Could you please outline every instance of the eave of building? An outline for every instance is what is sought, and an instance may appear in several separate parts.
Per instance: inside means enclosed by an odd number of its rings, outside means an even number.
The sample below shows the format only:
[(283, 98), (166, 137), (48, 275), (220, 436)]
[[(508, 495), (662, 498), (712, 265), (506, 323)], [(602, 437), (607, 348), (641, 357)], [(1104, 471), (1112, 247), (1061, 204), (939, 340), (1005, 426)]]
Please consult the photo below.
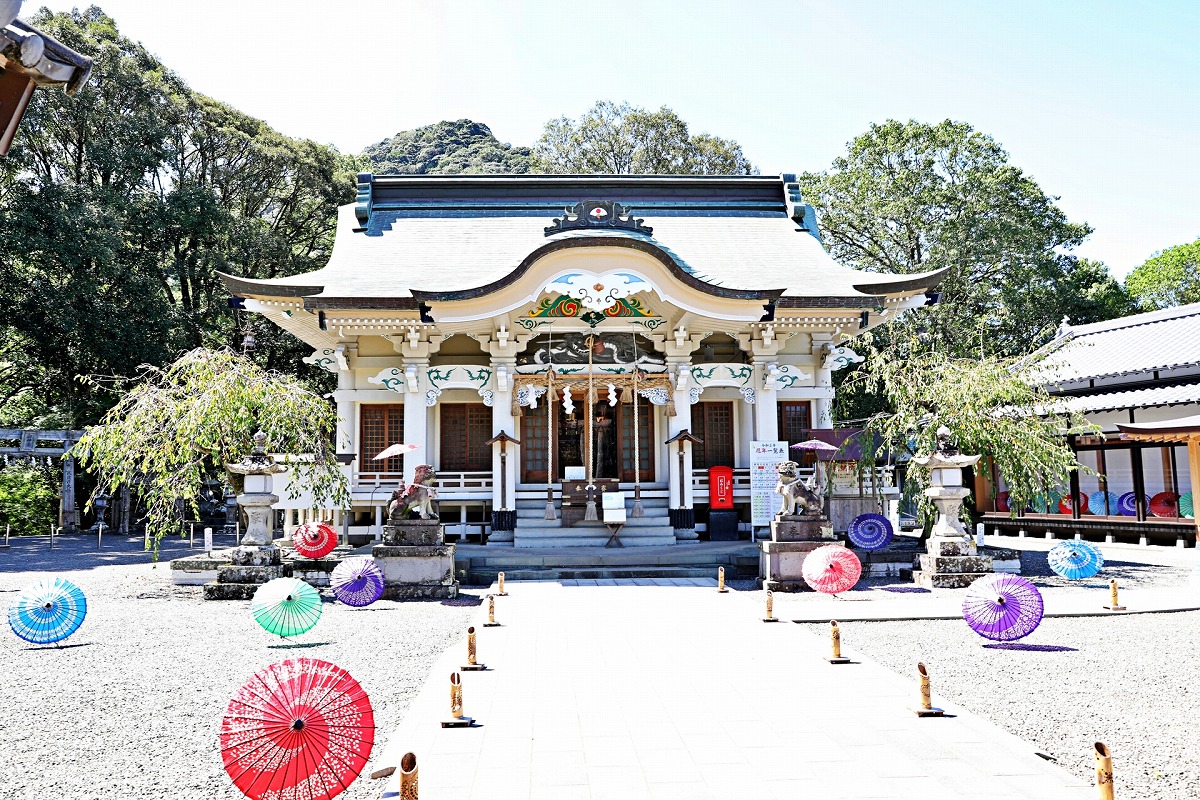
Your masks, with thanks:
[(18, 19), (0, 28), (0, 71), (12, 71), (25, 76), (38, 85), (44, 87), (63, 86), (68, 94), (73, 94), (88, 81), (93, 67), (93, 59), (73, 50), (30, 24)]

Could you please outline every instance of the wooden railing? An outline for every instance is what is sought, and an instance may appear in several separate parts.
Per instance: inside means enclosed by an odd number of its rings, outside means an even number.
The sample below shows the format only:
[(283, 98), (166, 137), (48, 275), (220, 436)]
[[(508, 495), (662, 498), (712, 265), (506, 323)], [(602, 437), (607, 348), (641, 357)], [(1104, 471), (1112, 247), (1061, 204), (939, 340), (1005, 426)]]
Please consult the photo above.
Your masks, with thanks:
[[(733, 473), (734, 497), (748, 497), (750, 490), (750, 468), (734, 468)], [(885, 477), (885, 471), (891, 468), (877, 467), (873, 473), (864, 473), (862, 483), (863, 489), (867, 494), (872, 491), (872, 478), (879, 480), (880, 491), (890, 489), (889, 479)], [(697, 498), (706, 497), (709, 489), (709, 478), (707, 469), (692, 469), (692, 480), (693, 490)], [(814, 467), (800, 467), (799, 475), (802, 480), (807, 480), (813, 475)], [(852, 490), (858, 491), (858, 484), (856, 479)]]

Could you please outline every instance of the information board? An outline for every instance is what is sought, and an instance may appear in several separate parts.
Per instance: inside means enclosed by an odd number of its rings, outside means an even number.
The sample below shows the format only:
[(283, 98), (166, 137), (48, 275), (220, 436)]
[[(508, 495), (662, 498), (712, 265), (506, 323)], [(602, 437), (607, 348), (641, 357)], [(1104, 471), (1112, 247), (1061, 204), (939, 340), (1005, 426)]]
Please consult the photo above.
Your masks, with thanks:
[(750, 481), (752, 524), (757, 527), (769, 525), (773, 517), (783, 508), (783, 497), (774, 491), (778, 482), (777, 465), (790, 459), (788, 451), (788, 443), (784, 441), (751, 441), (750, 446)]

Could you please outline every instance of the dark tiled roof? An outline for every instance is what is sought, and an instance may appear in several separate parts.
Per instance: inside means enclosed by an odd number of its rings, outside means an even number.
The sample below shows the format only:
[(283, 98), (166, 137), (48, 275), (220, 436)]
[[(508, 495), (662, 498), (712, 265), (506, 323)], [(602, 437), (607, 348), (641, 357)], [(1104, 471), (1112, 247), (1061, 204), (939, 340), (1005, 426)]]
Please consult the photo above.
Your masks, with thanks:
[[(312, 306), (343, 306), (346, 299), (392, 298), (450, 299), (481, 293), (502, 284), (527, 267), (532, 255), (554, 246), (605, 245), (629, 247), (650, 252), (686, 282), (714, 294), (752, 298), (779, 298), (781, 306), (829, 306), (869, 308), (880, 304), (882, 295), (911, 293), (935, 286), (943, 273), (897, 276), (861, 272), (838, 265), (822, 248), (812, 207), (803, 205), (791, 176), (519, 176), (360, 176), (358, 203), (341, 209), (334, 249), (327, 266), (314, 272), (270, 281), (226, 281), (233, 291), (273, 295), (320, 287), (312, 296)], [(652, 234), (613, 228), (573, 230), (547, 235), (544, 229), (567, 208), (587, 199), (620, 202), (652, 229)]]

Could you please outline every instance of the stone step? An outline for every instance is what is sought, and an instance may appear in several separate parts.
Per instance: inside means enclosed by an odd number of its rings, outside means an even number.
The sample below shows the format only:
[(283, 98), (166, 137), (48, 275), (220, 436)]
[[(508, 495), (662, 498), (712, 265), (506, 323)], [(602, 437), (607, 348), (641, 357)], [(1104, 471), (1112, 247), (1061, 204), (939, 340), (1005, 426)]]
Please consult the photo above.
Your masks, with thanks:
[[(715, 567), (660, 566), (655, 565), (632, 565), (609, 567), (520, 568), (504, 570), (506, 581), (541, 581), (652, 578), (707, 578), (715, 580), (717, 572)], [(495, 583), (498, 570), (490, 568), (471, 569), (467, 573), (466, 582), (474, 586), (487, 586)], [(734, 569), (726, 565), (726, 579), (741, 578), (754, 578), (757, 574), (757, 565), (747, 568)]]
[(940, 574), (945, 573), (967, 573), (978, 574), (989, 573), (994, 570), (991, 556), (934, 556), (926, 554), (919, 555), (920, 567), (922, 571)]
[(990, 575), (995, 573), (948, 573), (936, 574), (922, 570), (915, 570), (913, 574), (914, 581), (918, 586), (929, 589), (938, 588), (965, 588), (969, 586), (976, 580), (986, 575)]
[[(625, 528), (656, 527), (671, 527), (670, 518), (666, 515), (649, 515), (641, 518), (630, 519), (625, 522)], [(528, 529), (563, 528), (560, 520), (546, 520), (542, 518), (519, 518), (516, 525), (516, 529), (521, 530)], [(599, 520), (591, 521), (581, 520), (566, 528), (566, 530), (588, 527), (604, 528), (604, 523)]]
[(204, 600), (251, 600), (261, 584), (219, 583), (214, 581), (203, 585)]
[(281, 566), (248, 566), (228, 565), (217, 569), (217, 583), (228, 584), (253, 584), (260, 585), (276, 578), (283, 577), (285, 568)]
[(671, 555), (649, 555), (638, 550), (610, 548), (594, 554), (572, 555), (567, 551), (550, 555), (524, 553), (515, 549), (492, 555), (470, 557), (456, 561), (456, 569), (488, 570), (527, 569), (641, 567), (645, 566), (707, 568), (715, 571), (717, 566), (735, 567), (756, 570), (759, 562), (758, 554), (691, 552), (691, 548), (675, 546)]

